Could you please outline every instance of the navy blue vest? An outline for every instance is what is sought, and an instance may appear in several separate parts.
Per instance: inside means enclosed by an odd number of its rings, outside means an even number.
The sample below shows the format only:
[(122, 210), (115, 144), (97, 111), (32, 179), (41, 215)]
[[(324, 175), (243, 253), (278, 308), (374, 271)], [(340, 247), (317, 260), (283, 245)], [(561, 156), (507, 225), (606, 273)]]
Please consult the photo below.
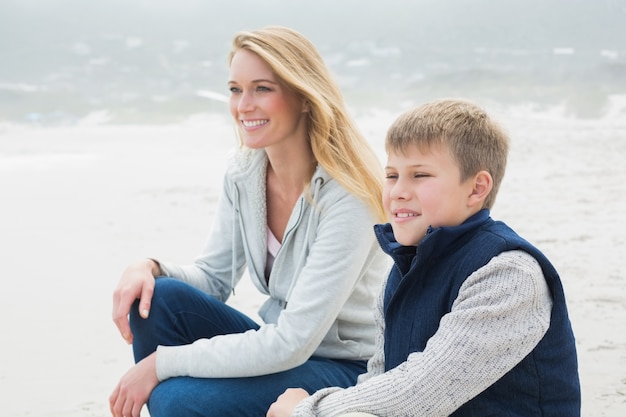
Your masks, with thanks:
[(388, 371), (405, 361), (411, 352), (421, 352), (437, 330), (441, 317), (449, 312), (462, 284), (472, 273), (488, 263), (492, 258), (505, 251), (524, 250), (539, 262), (554, 301), (548, 332), (531, 353), (493, 385), (459, 408), (452, 416), (461, 417), (512, 416), (579, 417), (581, 404), (576, 348), (561, 282), (556, 270), (541, 252), (503, 223), (491, 220), (488, 210), (482, 210), (460, 226), (431, 229), (418, 247), (404, 247), (396, 242), (390, 224), (376, 225), (375, 230), (381, 246), (395, 261), (384, 293), (385, 333), (385, 367)]

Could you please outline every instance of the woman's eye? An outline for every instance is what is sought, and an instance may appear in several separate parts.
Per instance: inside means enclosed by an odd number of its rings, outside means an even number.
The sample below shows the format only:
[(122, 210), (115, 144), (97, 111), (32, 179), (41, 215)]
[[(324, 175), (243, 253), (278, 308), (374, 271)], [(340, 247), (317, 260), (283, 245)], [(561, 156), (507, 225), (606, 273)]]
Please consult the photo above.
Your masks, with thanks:
[(230, 87), (229, 90), (232, 94), (239, 93), (240, 91), (240, 89), (236, 87)]
[(266, 91), (270, 91), (270, 88), (263, 86), (258, 86), (257, 89), (257, 91), (266, 92)]

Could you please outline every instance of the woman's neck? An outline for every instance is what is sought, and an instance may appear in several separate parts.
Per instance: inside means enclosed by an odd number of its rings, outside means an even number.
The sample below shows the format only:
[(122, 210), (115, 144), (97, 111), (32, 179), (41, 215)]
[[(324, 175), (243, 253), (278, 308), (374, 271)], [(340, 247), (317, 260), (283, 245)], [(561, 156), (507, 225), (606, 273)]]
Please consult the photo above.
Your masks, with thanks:
[(289, 152), (279, 152), (273, 153), (266, 148), (269, 161), (267, 168), (266, 185), (267, 225), (279, 241), (282, 242), (287, 224), (294, 206), (300, 197), (306, 185), (310, 180), (315, 168), (315, 160), (311, 151)]
[(266, 148), (266, 152), (268, 156), (268, 181), (270, 176), (280, 190), (288, 193), (295, 192), (299, 195), (306, 183), (308, 183), (315, 169), (316, 161), (311, 149), (307, 146), (299, 146), (288, 149), (274, 149)]

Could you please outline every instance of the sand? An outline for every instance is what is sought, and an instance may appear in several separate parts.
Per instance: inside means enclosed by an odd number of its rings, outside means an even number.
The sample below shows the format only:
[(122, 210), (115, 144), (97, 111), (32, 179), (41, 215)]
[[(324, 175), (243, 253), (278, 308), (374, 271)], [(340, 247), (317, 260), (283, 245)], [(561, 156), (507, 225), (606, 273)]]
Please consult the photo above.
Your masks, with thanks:
[[(109, 416), (107, 398), (122, 374), (132, 365), (131, 349), (119, 336), (111, 320), (111, 293), (127, 263), (147, 256), (185, 263), (199, 252), (211, 222), (221, 183), (226, 153), (236, 142), (230, 123), (217, 116), (169, 126), (81, 126), (32, 129), (0, 124), (0, 255), (3, 277), (0, 305), (2, 360), (0, 367), (2, 416)], [(626, 416), (626, 291), (625, 286), (626, 222), (621, 218), (626, 210), (626, 122), (616, 118), (597, 120), (571, 120), (558, 115), (529, 115), (522, 111), (501, 115), (514, 139), (508, 172), (492, 217), (504, 220), (543, 250), (561, 273), (577, 340), (583, 396), (583, 416)], [(360, 125), (382, 156), (382, 137), (393, 115), (379, 114), (361, 118)], [(230, 303), (253, 315), (262, 300), (244, 279)]]

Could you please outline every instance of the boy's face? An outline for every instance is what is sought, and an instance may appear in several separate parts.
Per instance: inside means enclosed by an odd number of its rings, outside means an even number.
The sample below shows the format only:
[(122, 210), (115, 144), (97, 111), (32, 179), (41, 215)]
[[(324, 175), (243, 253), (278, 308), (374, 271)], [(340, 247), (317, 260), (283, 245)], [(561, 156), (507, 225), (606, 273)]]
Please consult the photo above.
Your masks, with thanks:
[(469, 199), (472, 194), (474, 182), (472, 178), (461, 183), (459, 168), (446, 147), (436, 147), (428, 149), (420, 149), (412, 144), (402, 152), (390, 152), (385, 170), (386, 176), (383, 191), (383, 203), (397, 241), (404, 246), (417, 246), (425, 236), (428, 227), (453, 226), (461, 224), (476, 211), (470, 206)]

